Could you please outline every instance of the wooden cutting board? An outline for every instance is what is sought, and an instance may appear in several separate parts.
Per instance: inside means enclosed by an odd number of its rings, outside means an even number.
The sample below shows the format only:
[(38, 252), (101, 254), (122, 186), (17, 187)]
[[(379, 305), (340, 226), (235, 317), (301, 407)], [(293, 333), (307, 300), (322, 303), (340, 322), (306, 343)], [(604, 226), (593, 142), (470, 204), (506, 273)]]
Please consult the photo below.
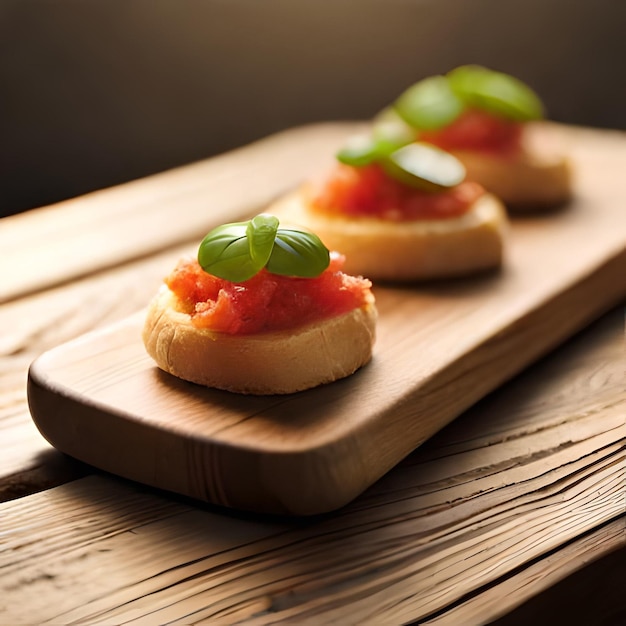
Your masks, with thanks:
[(353, 499), (409, 453), (471, 405), (605, 311), (622, 301), (626, 293), (626, 142), (622, 134), (560, 127), (558, 132), (569, 147), (576, 170), (576, 198), (568, 207), (549, 215), (515, 218), (509, 235), (505, 265), (501, 271), (471, 279), (405, 286), (375, 285), (379, 319), (374, 358), (370, 364), (348, 379), (291, 396), (249, 397), (198, 387), (160, 372), (145, 353), (140, 336), (144, 312), (117, 324), (57, 347), (34, 361), (29, 372), (29, 403), (34, 422), (51, 444), (69, 455), (126, 478), (221, 505), (262, 512), (307, 515), (334, 510)]

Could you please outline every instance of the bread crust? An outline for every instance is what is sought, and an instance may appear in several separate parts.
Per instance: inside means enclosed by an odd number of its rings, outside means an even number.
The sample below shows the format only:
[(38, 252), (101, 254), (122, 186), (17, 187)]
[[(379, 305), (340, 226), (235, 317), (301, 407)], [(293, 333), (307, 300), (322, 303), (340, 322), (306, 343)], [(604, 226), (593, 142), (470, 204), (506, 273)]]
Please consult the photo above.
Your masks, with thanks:
[(190, 316), (179, 309), (177, 296), (164, 284), (149, 306), (143, 331), (143, 340), (147, 351), (161, 369), (179, 378), (206, 386), (243, 394), (267, 395), (292, 393), (334, 381), (351, 374), (371, 360), (377, 314), (373, 296), (361, 307), (347, 313), (290, 330), (252, 335), (231, 335), (194, 327)]
[(482, 153), (468, 151), (452, 150), (449, 152), (457, 157), (465, 166), (467, 179), (478, 182), (491, 193), (498, 197), (506, 204), (508, 209), (517, 212), (541, 210), (562, 205), (572, 198), (572, 169), (569, 160), (561, 156), (554, 156), (526, 151), (513, 158), (503, 158)]
[(360, 274), (376, 280), (405, 281), (461, 276), (496, 267), (502, 263), (504, 238), (508, 225), (505, 208), (495, 196), (488, 194), (482, 196), (460, 217), (399, 222), (368, 217), (357, 218), (335, 214), (331, 215), (314, 210), (306, 203), (306, 193), (298, 192), (282, 198), (268, 210), (283, 220), (309, 229), (316, 233), (329, 249), (337, 250), (346, 256), (345, 271), (351, 274)]

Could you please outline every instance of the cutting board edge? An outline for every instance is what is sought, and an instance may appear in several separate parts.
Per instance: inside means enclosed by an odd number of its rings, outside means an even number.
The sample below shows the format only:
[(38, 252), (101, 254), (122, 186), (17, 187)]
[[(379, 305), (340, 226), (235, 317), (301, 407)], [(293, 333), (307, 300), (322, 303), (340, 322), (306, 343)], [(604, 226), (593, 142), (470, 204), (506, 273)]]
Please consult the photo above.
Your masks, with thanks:
[[(56, 384), (53, 377), (46, 373), (46, 365), (55, 355), (55, 348), (32, 362), (28, 376), (28, 400), (33, 420), (44, 438), (64, 453), (99, 468), (138, 482), (223, 506), (274, 514), (313, 515), (334, 510), (350, 502), (413, 450), (469, 407), (624, 299), (626, 291), (617, 280), (626, 270), (626, 248), (594, 270), (584, 279), (567, 287), (539, 307), (513, 322), (470, 354), (464, 355), (431, 378), (421, 390), (412, 389), (401, 395), (387, 412), (401, 415), (393, 420), (368, 420), (352, 433), (328, 445), (276, 453), (243, 447), (238, 449), (226, 442), (193, 437), (182, 438), (182, 450), (174, 452), (163, 439), (174, 431), (165, 431), (124, 412), (107, 410), (96, 402), (87, 402), (70, 389)], [(456, 403), (438, 416), (446, 415), (423, 430), (403, 429), (393, 455), (380, 453), (379, 438), (387, 432), (398, 430), (398, 421), (411, 425), (416, 397), (436, 398), (450, 381), (462, 381), (465, 372), (491, 363), (493, 351), (502, 351), (511, 338), (515, 338), (515, 347), (531, 350), (520, 359), (519, 352), (513, 365), (498, 368), (498, 378), (455, 395)], [(89, 407), (90, 422), (95, 429), (88, 437), (92, 440), (106, 440), (106, 432), (98, 432), (99, 418), (113, 416), (121, 430), (130, 437), (122, 445), (122, 452), (115, 463), (109, 462), (104, 453), (98, 458), (81, 454), (79, 443), (89, 425), (85, 420), (85, 406)], [(162, 463), (156, 462), (156, 473), (134, 463), (138, 450), (146, 449), (146, 442), (150, 442), (152, 456), (170, 459), (172, 454), (179, 454), (178, 463), (188, 464), (184, 482), (172, 480)], [(546, 322), (553, 332), (546, 334), (552, 340), (535, 349), (527, 336)], [(606, 295), (602, 300), (586, 297), (598, 290), (598, 284), (616, 286), (614, 290), (599, 290)], [(582, 302), (585, 306), (575, 307), (576, 316), (567, 316), (568, 301)], [(356, 468), (347, 466), (350, 454), (360, 456), (361, 462)], [(64, 411), (65, 423), (60, 430), (54, 416), (59, 411)], [(119, 468), (120, 456), (132, 465)], [(229, 488), (220, 480), (224, 476), (231, 480)], [(306, 483), (316, 485), (314, 490), (302, 488)], [(67, 415), (75, 417), (67, 429)], [(514, 333), (519, 328), (525, 329), (524, 333)], [(86, 341), (92, 332), (79, 340)], [(433, 409), (429, 404), (421, 410)], [(118, 432), (115, 443), (120, 444)]]

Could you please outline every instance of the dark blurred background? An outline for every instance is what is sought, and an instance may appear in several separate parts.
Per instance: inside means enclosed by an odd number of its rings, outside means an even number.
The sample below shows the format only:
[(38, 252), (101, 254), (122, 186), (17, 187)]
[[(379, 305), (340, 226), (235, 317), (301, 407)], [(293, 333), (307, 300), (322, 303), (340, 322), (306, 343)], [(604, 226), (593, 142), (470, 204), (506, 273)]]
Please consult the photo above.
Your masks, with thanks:
[(622, 0), (0, 0), (0, 214), (6, 215), (140, 177), (222, 152), (285, 128), (313, 121), (369, 118), (419, 78), (471, 62), (510, 72), (525, 80), (541, 94), (553, 119), (573, 124), (626, 128), (626, 2)]

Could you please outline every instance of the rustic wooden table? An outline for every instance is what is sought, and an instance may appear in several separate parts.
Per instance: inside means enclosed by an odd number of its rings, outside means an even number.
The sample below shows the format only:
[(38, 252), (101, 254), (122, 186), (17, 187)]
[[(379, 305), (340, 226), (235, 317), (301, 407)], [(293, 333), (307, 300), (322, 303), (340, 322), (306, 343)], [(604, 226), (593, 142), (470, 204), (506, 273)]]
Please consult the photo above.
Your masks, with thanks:
[(105, 327), (142, 309), (178, 256), (193, 249), (210, 224), (264, 205), (268, 198), (289, 189), (327, 158), (328, 146), (346, 133), (344, 126), (326, 125), (306, 130), (307, 159), (302, 163), (290, 133), (215, 159), (0, 221), (0, 623), (193, 623), (484, 624), (553, 623), (557, 618), (575, 624), (617, 624), (626, 618), (621, 586), (625, 575), (625, 413), (622, 305), (600, 313), (573, 337), (470, 408), (345, 507), (323, 515), (301, 518), (256, 515), (211, 505), (125, 480), (60, 454), (41, 437), (30, 416), (26, 393), (28, 365), (41, 353), (88, 331)]

